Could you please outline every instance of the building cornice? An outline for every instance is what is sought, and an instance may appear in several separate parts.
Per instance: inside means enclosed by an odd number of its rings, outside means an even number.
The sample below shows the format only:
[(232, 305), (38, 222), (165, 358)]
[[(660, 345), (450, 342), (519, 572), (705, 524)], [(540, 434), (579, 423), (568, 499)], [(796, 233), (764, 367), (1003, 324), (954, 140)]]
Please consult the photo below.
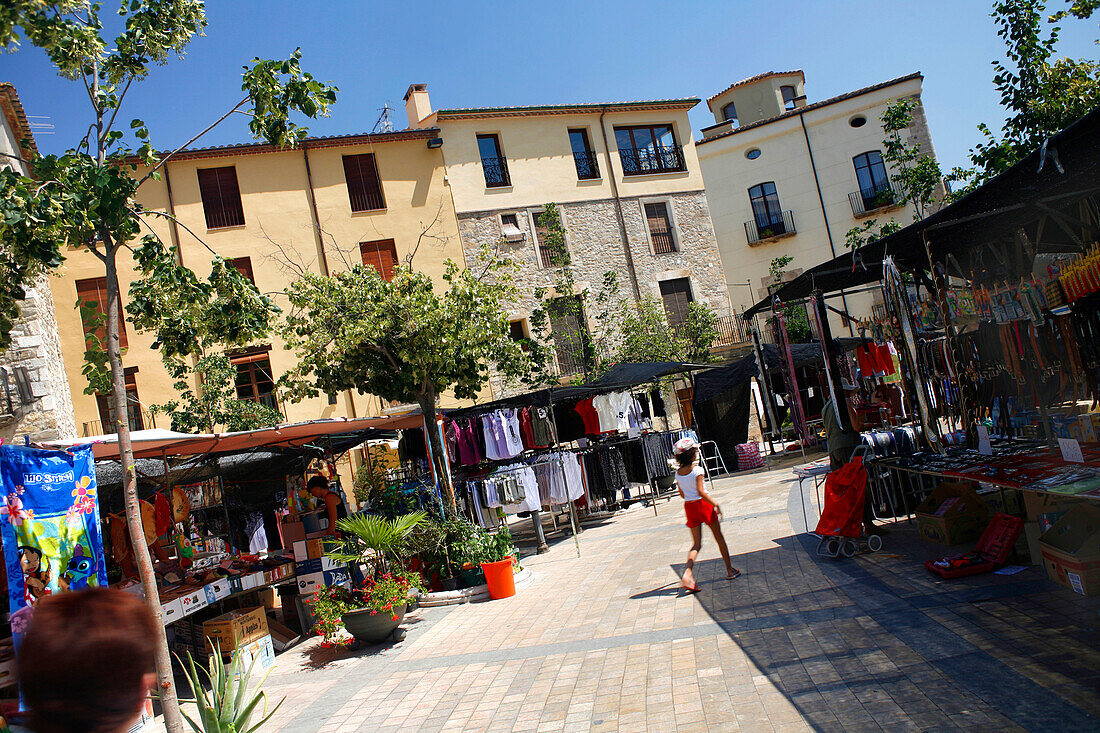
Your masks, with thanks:
[(3, 82), (0, 86), (0, 104), (8, 124), (16, 134), (16, 141), (20, 148), (21, 156), (27, 161), (37, 156), (38, 152), (28, 120), (13, 83)]
[(512, 117), (586, 114), (606, 112), (661, 111), (688, 111), (700, 102), (700, 98), (684, 98), (681, 99), (559, 105), (471, 108), (443, 109), (436, 112), (436, 118), (439, 122), (451, 120)]
[(309, 150), (370, 144), (380, 144), (416, 140), (425, 140), (438, 137), (440, 132), (438, 128), (421, 128), (382, 133), (363, 133), (305, 138), (296, 148), (281, 148), (264, 143), (249, 143), (212, 147), (182, 151), (172, 156), (172, 162), (184, 160), (284, 152), (292, 152), (306, 146)]

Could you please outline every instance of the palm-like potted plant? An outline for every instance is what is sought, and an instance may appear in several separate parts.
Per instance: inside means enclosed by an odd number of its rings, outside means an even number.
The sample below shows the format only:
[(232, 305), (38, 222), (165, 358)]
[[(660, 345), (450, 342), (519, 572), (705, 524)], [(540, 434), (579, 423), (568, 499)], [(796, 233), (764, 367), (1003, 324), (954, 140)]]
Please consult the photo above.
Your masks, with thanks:
[[(282, 704), (282, 700), (268, 713), (266, 694), (258, 690), (251, 695), (247, 694), (255, 660), (245, 669), (239, 648), (235, 649), (228, 667), (224, 662), (220, 650), (216, 645), (209, 659), (208, 668), (200, 671), (191, 655), (187, 654), (187, 663), (184, 667), (194, 698), (189, 700), (181, 700), (182, 703), (193, 703), (197, 709), (198, 720), (193, 719), (185, 710), (182, 715), (197, 733), (253, 733), (261, 728), (275, 713)], [(251, 725), (252, 717), (258, 712), (262, 719)], [(260, 688), (266, 679), (266, 674), (255, 687)], [(263, 708), (257, 710), (262, 702)]]
[(313, 610), (318, 627), (325, 634), (326, 643), (332, 642), (339, 627), (337, 620), (359, 641), (377, 643), (393, 635), (403, 619), (413, 591), (420, 589), (419, 575), (404, 574), (402, 559), (407, 537), (427, 516), (423, 510), (390, 519), (366, 514), (354, 515), (340, 519), (336, 524), (342, 535), (335, 548), (325, 554), (333, 560), (358, 566), (365, 564), (371, 568), (370, 575), (361, 586), (350, 590), (338, 587), (329, 587), (317, 594), (313, 602)]

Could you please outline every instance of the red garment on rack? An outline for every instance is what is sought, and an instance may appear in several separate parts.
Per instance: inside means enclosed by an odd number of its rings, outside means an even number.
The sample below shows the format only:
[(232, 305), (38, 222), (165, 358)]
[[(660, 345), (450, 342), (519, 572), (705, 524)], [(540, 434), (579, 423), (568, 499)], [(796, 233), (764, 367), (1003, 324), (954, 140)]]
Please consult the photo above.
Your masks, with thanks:
[(518, 415), (521, 439), (525, 450), (531, 450), (540, 447), (536, 445), (533, 429), (530, 406), (519, 409)]
[(600, 424), (598, 416), (592, 404), (592, 399), (588, 398), (578, 402), (575, 408), (576, 412), (581, 416), (586, 434), (591, 435), (596, 435), (600, 434)]
[(873, 346), (877, 355), (877, 359), (882, 375), (888, 376), (896, 374), (896, 369), (889, 345), (888, 344), (876, 345)]

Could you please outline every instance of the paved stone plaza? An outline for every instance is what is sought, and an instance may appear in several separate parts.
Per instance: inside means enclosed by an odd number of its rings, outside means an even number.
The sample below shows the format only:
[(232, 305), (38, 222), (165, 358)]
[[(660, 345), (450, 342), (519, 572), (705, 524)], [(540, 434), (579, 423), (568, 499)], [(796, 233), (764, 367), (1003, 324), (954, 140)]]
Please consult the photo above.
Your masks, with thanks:
[(398, 645), (355, 652), (324, 650), (315, 638), (280, 656), (265, 689), (275, 698), (287, 698), (268, 729), (297, 733), (359, 731), (824, 731), (987, 730), (1100, 731), (1100, 599), (1085, 599), (1046, 581), (1039, 567), (1008, 577), (987, 575), (950, 582), (933, 580), (917, 562), (936, 553), (903, 524), (893, 528), (881, 553), (838, 562), (815, 559), (812, 546), (793, 534), (788, 505), (802, 516), (789, 469), (719, 480), (714, 492), (725, 512), (723, 526), (743, 578), (726, 582), (712, 539), (705, 539), (698, 575), (703, 587), (698, 595), (683, 595), (675, 585), (689, 542), (678, 500), (659, 503), (658, 513), (641, 505), (585, 527), (577, 549), (567, 534), (551, 533), (552, 552), (522, 559), (535, 577), (514, 599), (417, 611), (407, 619), (408, 638)]

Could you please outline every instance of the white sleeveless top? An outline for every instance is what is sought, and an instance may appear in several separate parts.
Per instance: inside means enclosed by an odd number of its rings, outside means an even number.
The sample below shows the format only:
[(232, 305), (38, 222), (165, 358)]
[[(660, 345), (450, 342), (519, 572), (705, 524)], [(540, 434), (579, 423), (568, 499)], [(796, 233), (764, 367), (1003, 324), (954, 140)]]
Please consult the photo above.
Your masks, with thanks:
[(690, 501), (699, 500), (701, 497), (697, 489), (697, 477), (704, 475), (704, 470), (699, 466), (695, 466), (689, 474), (683, 476), (678, 470), (675, 474), (678, 485), (683, 493), (685, 501)]

